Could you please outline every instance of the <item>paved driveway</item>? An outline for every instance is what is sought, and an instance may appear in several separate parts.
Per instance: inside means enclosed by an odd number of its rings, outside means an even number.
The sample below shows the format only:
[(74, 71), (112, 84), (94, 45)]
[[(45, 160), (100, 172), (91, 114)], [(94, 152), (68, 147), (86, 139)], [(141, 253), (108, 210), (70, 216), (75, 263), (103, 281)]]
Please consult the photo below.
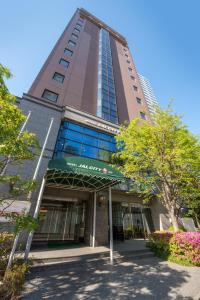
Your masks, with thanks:
[(138, 260), (134, 262), (131, 258), (122, 259), (114, 264), (114, 266), (109, 265), (108, 261), (102, 260), (88, 262), (70, 263), (48, 267), (34, 271), (28, 275), (25, 285), (25, 290), (21, 298), (22, 300), (57, 299), (65, 300), (90, 299), (116, 300), (121, 299), (153, 299), (157, 300), (174, 299), (187, 299), (195, 300), (200, 299), (200, 268), (194, 267), (187, 267), (179, 266), (173, 263), (164, 262), (154, 257)]

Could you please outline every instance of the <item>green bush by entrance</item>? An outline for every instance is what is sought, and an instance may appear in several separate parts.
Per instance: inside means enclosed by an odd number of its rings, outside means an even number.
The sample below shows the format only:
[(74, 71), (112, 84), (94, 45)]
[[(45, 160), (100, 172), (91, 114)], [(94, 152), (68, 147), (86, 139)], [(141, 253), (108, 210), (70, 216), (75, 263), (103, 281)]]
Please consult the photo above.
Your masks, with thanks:
[(200, 232), (179, 232), (175, 233), (171, 232), (155, 232), (149, 236), (149, 241), (148, 245), (155, 253), (157, 255), (162, 258), (181, 264), (186, 265), (200, 266)]

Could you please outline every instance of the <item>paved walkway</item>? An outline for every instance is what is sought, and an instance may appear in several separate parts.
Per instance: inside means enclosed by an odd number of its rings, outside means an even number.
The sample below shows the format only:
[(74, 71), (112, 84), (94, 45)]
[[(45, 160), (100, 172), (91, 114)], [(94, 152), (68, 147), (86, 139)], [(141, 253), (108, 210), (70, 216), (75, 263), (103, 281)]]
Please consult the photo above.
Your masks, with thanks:
[(148, 299), (159, 300), (179, 299), (190, 300), (200, 300), (200, 268), (194, 267), (185, 267), (177, 265), (173, 263), (164, 262), (155, 257), (151, 258), (142, 259), (135, 261), (130, 257), (125, 257), (116, 261), (112, 267), (106, 260), (101, 260), (89, 262), (69, 263), (51, 266), (32, 271), (27, 277), (23, 294), (21, 299), (26, 300), (53, 299), (68, 300), (84, 300), (88, 299), (95, 300), (101, 299), (106, 300), (115, 300), (138, 299), (144, 300)]
[[(71, 260), (75, 260), (78, 258), (80, 258), (92, 255), (104, 253), (109, 253), (110, 250), (109, 247), (103, 246), (96, 247), (92, 247), (84, 246), (84, 244), (80, 247), (63, 248), (59, 248), (49, 249), (50, 248), (36, 250), (30, 252), (29, 257), (30, 258), (36, 261), (45, 260), (50, 260), (62, 258), (71, 258)], [(124, 242), (120, 242), (114, 243), (114, 251), (121, 252), (132, 251), (136, 251), (146, 249), (146, 240), (140, 239), (136, 240), (129, 240)], [(21, 253), (17, 256), (21, 257), (23, 257)]]

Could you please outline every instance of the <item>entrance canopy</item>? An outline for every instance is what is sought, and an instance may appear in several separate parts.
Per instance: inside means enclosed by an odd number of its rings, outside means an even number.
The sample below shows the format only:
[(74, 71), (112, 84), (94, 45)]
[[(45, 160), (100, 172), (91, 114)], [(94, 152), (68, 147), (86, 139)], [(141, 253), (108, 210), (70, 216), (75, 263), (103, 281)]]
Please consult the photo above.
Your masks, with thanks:
[(46, 177), (46, 186), (58, 187), (67, 189), (71, 189), (91, 192), (98, 191), (117, 184), (123, 181), (125, 176), (117, 170), (109, 165), (103, 162), (91, 159), (80, 157), (75, 157), (71, 156), (66, 158), (51, 160), (49, 162)]

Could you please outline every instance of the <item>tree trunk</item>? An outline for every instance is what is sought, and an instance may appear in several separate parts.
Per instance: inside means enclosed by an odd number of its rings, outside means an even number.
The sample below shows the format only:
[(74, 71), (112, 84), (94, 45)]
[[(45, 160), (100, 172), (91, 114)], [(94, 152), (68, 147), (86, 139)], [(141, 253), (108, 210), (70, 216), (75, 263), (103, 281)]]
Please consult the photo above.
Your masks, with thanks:
[(165, 181), (162, 186), (163, 194), (163, 198), (165, 205), (166, 208), (168, 212), (171, 219), (172, 224), (173, 226), (174, 232), (177, 232), (179, 229), (178, 222), (177, 209), (176, 204), (177, 206), (176, 200), (173, 198), (172, 197), (173, 193), (170, 188), (169, 183), (168, 185)]
[(174, 232), (178, 232), (179, 228), (178, 223), (178, 218), (175, 214), (175, 210), (173, 209), (171, 209), (170, 212), (169, 212), (173, 227), (174, 231)]
[(195, 213), (194, 212), (194, 217), (196, 221), (198, 229), (200, 229), (200, 225), (197, 214)]

